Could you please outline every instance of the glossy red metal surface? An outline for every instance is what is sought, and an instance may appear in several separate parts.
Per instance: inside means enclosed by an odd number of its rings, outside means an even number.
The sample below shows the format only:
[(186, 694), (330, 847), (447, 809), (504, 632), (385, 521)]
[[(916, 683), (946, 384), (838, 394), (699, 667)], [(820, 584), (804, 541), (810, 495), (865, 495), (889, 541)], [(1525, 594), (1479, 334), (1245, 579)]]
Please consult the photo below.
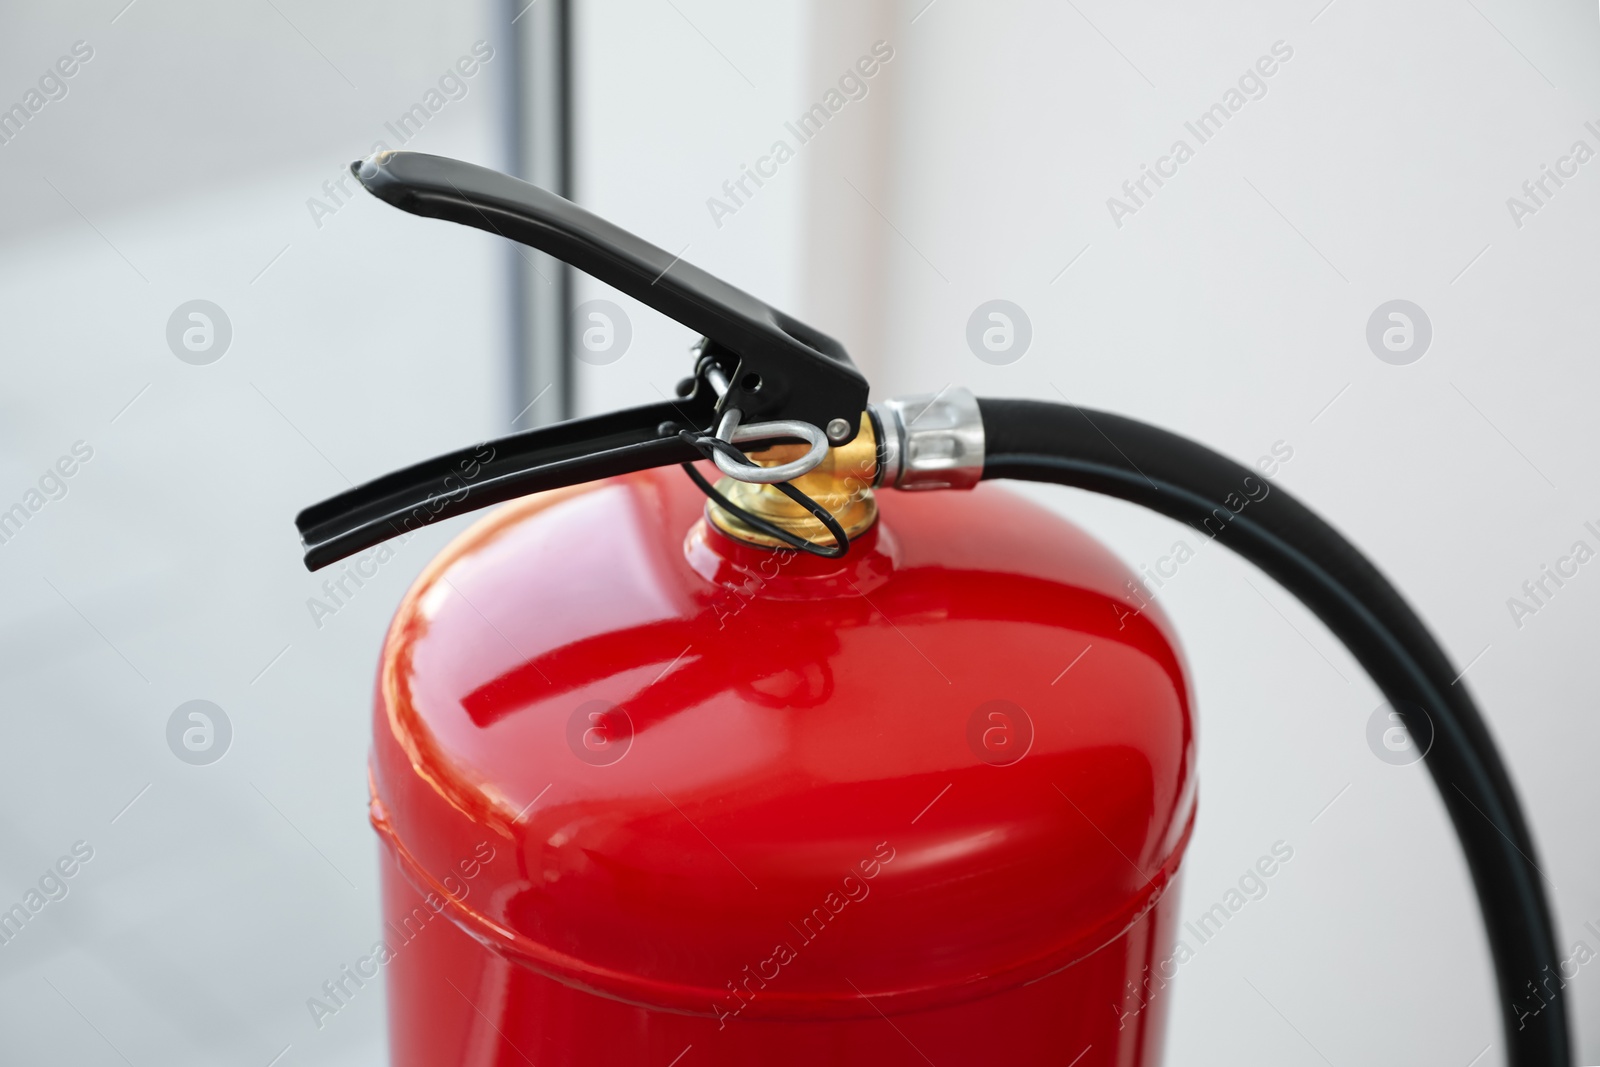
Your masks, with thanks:
[(388, 843), (385, 880), (393, 1059), (402, 1065), (484, 1064), (734, 1063), (1066, 1063), (1088, 1047), (1079, 1065), (1154, 1063), (1161, 1004), (1130, 1012), (1128, 991), (1170, 948), (1174, 877), (1194, 817), (1193, 734), (1182, 660), (1155, 609), (1137, 612), (1122, 565), (1069, 523), (992, 485), (970, 493), (884, 494), (880, 523), (840, 562), (737, 545), (703, 524), (701, 495), (674, 469), (532, 498), (496, 513), (461, 536), (419, 579), (397, 613), (380, 664), (373, 763), (374, 821)]

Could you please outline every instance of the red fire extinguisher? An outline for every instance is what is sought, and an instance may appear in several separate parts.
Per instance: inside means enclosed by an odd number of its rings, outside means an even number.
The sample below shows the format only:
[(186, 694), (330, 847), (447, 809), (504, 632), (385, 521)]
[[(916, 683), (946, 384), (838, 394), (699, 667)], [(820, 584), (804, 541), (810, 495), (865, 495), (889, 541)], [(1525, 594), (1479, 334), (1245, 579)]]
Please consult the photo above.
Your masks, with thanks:
[[(557, 256), (702, 333), (689, 377), (663, 402), (512, 435), (410, 467), (306, 509), (297, 519), (311, 569), (461, 513), (513, 500), (463, 533), (416, 579), (388, 631), (376, 679), (370, 815), (383, 840), (384, 930), (373, 951), (388, 980), (393, 1063), (404, 1067), (986, 1064), (1129, 1067), (1159, 1062), (1180, 866), (1196, 812), (1193, 714), (1183, 658), (1160, 610), (1129, 594), (1131, 572), (1073, 525), (987, 481), (1007, 478), (1067, 484), (1140, 502), (1230, 545), (1299, 596), (1351, 648), (1413, 731), (1431, 729), (1426, 759), (1462, 842), (1488, 925), (1511, 1064), (1569, 1065), (1564, 1005), (1558, 994), (1533, 1013), (1523, 1003), (1557, 968), (1551, 922), (1516, 795), (1484, 723), (1440, 647), (1389, 583), (1329, 525), (1253, 472), (1178, 436), (1118, 416), (1049, 403), (978, 399), (962, 388), (869, 405), (867, 384), (838, 342), (554, 195), (501, 174), (436, 156), (386, 152), (353, 166), (366, 189), (400, 209), (493, 231)], [(1401, 996), (1407, 979), (1376, 975)]]

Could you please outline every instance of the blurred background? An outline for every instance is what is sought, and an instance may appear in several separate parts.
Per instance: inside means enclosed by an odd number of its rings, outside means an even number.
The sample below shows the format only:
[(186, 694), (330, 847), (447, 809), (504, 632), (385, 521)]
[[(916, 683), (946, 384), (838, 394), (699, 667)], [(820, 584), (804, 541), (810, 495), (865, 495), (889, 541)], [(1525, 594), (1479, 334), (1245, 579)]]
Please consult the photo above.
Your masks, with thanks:
[[(404, 216), (344, 183), (346, 163), (383, 142), (515, 170), (844, 340), (880, 396), (966, 384), (980, 394), (1065, 399), (1171, 427), (1244, 462), (1288, 450), (1277, 479), (1367, 550), (1432, 625), (1486, 709), (1538, 838), (1563, 958), (1583, 958), (1567, 988), (1581, 1062), (1600, 1061), (1600, 735), (1593, 643), (1600, 617), (1600, 562), (1527, 593), (1579, 540), (1600, 548), (1595, 422), (1600, 151), (1600, 17), (1577, 0), (1470, 0), (1145, 3), (937, 0), (578, 0), (574, 2), (67, 0), (0, 6), (0, 110), (0, 172), (0, 709), (0, 911), (24, 900), (64, 856), (75, 871), (0, 949), (0, 1025), (7, 1063), (378, 1065), (386, 1054), (383, 992), (372, 983), (319, 1026), (305, 1003), (377, 937), (377, 842), (366, 821), (370, 678), (387, 618), (410, 581), (462, 522), (425, 529), (350, 595), (332, 598), (301, 565), (291, 517), (303, 506), (413, 460), (554, 418), (654, 400), (685, 372), (689, 332), (596, 283), (471, 230)], [(1200, 709), (1201, 817), (1185, 868), (1183, 917), (1199, 916), (1280, 840), (1294, 860), (1180, 971), (1172, 996), (1171, 1064), (1503, 1063), (1486, 943), (1459, 850), (1423, 768), (1372, 736), (1382, 699), (1328, 633), (1268, 578), (1203, 546), (1156, 591), (1186, 644)], [(1090, 529), (1135, 567), (1155, 567), (1193, 533), (1127, 505), (1064, 490), (1031, 493)], [(787, 129), (874, 48), (882, 62), (809, 141)], [(626, 344), (586, 348), (569, 312), (596, 299)], [(1015, 331), (998, 350), (968, 343), (999, 299)], [(757, 165), (778, 172), (735, 198), (726, 190)], [(759, 165), (781, 139), (793, 158)]]

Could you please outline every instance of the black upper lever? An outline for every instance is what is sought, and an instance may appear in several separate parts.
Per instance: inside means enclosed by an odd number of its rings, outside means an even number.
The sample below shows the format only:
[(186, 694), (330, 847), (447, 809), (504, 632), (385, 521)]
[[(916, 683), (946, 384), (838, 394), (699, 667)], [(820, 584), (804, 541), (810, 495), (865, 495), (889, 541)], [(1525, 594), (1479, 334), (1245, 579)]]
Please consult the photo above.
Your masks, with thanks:
[(417, 464), (304, 509), (296, 518), (311, 571), (421, 526), (526, 494), (643, 469), (699, 459), (702, 453), (678, 432), (683, 429), (709, 431), (721, 415), (737, 410), (734, 424), (782, 420), (829, 428), (833, 446), (854, 439), (866, 408), (868, 385), (839, 343), (695, 267), (551, 193), (498, 172), (438, 156), (385, 151), (351, 166), (364, 187), (389, 203), (413, 213), (474, 226), (538, 248), (569, 263), (704, 334), (693, 373), (680, 399), (531, 430)]
[(731, 386), (722, 404), (740, 409), (746, 422), (764, 419), (797, 419), (823, 428), (837, 418), (849, 425), (848, 435), (832, 439), (835, 446), (853, 439), (867, 400), (868, 384), (838, 342), (694, 266), (550, 192), (495, 171), (443, 157), (411, 152), (383, 152), (352, 166), (366, 190), (402, 210), (479, 228), (545, 251), (704, 335), (710, 342), (704, 353), (721, 364)]

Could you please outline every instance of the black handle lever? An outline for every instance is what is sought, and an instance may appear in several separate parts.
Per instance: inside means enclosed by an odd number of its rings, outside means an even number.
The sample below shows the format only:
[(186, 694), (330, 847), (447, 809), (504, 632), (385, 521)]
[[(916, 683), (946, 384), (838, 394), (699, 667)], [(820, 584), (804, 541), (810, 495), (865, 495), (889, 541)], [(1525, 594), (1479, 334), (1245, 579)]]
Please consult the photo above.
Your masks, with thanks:
[(522, 242), (556, 256), (704, 334), (691, 379), (682, 386), (680, 399), (577, 420), (510, 436), (429, 460), (362, 485), (305, 509), (296, 517), (308, 569), (315, 570), (425, 525), (531, 493), (649, 468), (700, 460), (701, 450), (679, 430), (707, 431), (725, 410), (738, 410), (743, 423), (796, 421), (827, 429), (833, 445), (845, 444), (857, 435), (869, 387), (839, 343), (670, 254), (548, 192), (498, 172), (438, 156), (385, 151), (351, 166), (364, 187), (387, 202), (412, 213), (465, 224)]
[(853, 439), (867, 401), (868, 384), (837, 341), (673, 255), (547, 191), (492, 170), (448, 158), (413, 152), (381, 152), (351, 167), (367, 191), (408, 212), (476, 227), (545, 251), (697, 331), (709, 340), (704, 353), (722, 366), (731, 386), (721, 405), (739, 408), (746, 422), (762, 419), (797, 419), (823, 428), (838, 418), (849, 430), (832, 441), (839, 445)]

